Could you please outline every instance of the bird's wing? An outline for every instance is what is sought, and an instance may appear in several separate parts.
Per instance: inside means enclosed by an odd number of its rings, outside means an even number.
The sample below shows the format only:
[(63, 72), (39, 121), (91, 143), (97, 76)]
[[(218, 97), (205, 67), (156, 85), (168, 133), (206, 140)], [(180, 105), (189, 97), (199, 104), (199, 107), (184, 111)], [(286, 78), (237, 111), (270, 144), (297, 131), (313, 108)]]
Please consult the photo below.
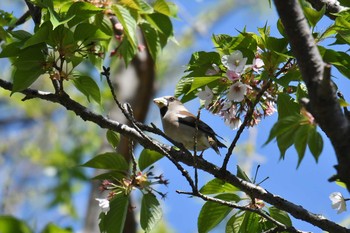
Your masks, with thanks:
[[(196, 116), (188, 112), (180, 111), (179, 114), (182, 115), (178, 117), (179, 124), (180, 123), (181, 123), (191, 127), (195, 128), (196, 124)], [(217, 135), (211, 127), (202, 121), (200, 119), (198, 122), (198, 129), (206, 133), (211, 136), (217, 136), (222, 139), (223, 138), (218, 135)]]

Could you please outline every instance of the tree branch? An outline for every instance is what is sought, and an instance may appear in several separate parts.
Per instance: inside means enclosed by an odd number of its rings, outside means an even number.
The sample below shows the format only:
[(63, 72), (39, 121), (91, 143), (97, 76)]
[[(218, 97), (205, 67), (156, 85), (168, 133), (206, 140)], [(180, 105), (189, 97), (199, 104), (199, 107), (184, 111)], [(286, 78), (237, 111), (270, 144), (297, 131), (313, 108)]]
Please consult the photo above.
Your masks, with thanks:
[(292, 51), (296, 57), (301, 74), (308, 90), (309, 101), (306, 106), (308, 111), (312, 114), (321, 128), (327, 135), (331, 141), (336, 153), (338, 163), (335, 167), (337, 171), (337, 174), (331, 180), (339, 179), (347, 185), (348, 191), (350, 191), (350, 178), (349, 174), (350, 168), (350, 129), (348, 120), (343, 113), (338, 101), (336, 94), (336, 89), (330, 77), (330, 66), (324, 63), (313, 38), (307, 22), (304, 16), (301, 8), (297, 0), (274, 0), (277, 10), (285, 29), (287, 35), (289, 39)]
[[(138, 142), (146, 148), (154, 150), (161, 153), (165, 153), (170, 160), (176, 165), (179, 165), (178, 161), (184, 163), (189, 166), (194, 167), (193, 157), (188, 151), (176, 150), (169, 146), (161, 143), (146, 136), (141, 135), (137, 130), (119, 122), (108, 119), (101, 115), (95, 113), (73, 100), (67, 95), (61, 95), (30, 89), (29, 88), (20, 92), (26, 95), (25, 100), (37, 98), (51, 102), (60, 104), (68, 110), (72, 111), (84, 120), (93, 122), (103, 128), (109, 129), (120, 133)], [(350, 232), (349, 230), (333, 222), (328, 220), (322, 216), (311, 213), (302, 207), (273, 194), (262, 188), (254, 184), (244, 181), (227, 171), (222, 170), (218, 167), (202, 158), (198, 157), (196, 161), (197, 168), (213, 175), (216, 177), (233, 185), (240, 189), (251, 197), (260, 199), (276, 207), (289, 213), (296, 218), (310, 223), (326, 231), (342, 233)], [(12, 84), (4, 80), (0, 79), (0, 87), (10, 91), (12, 90)], [(180, 170), (190, 183), (190, 179), (186, 176), (187, 172), (180, 165)], [(195, 184), (190, 184), (193, 188)]]

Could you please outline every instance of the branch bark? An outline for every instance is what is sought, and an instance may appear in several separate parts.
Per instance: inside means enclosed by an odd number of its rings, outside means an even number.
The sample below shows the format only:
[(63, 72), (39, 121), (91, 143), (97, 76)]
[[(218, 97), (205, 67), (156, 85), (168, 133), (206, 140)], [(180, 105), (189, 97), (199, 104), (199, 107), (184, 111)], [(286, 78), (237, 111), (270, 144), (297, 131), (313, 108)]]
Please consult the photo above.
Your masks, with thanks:
[[(26, 95), (25, 100), (37, 98), (51, 102), (60, 104), (68, 110), (72, 111), (84, 120), (93, 122), (103, 128), (113, 130), (122, 134), (138, 142), (146, 148), (154, 150), (162, 153), (166, 152), (171, 158), (192, 167), (196, 166), (197, 168), (213, 175), (218, 178), (227, 182), (239, 188), (244, 192), (251, 197), (260, 199), (276, 207), (289, 213), (296, 218), (310, 223), (328, 232), (336, 232), (341, 233), (350, 232), (349, 230), (331, 221), (320, 215), (315, 214), (308, 211), (299, 205), (297, 205), (269, 192), (261, 187), (251, 183), (242, 180), (231, 173), (222, 169), (200, 157), (196, 160), (196, 164), (194, 164), (193, 156), (190, 153), (179, 150), (174, 150), (171, 146), (165, 145), (155, 140), (148, 141), (150, 140), (144, 137), (135, 129), (124, 124), (106, 118), (91, 111), (85, 107), (73, 100), (66, 94), (62, 95), (54, 94), (31, 89), (27, 89), (21, 92)], [(0, 79), (0, 87), (7, 90), (11, 91), (12, 87), (11, 83), (4, 80)]]
[(330, 66), (324, 63), (320, 54), (300, 5), (297, 0), (274, 0), (275, 5), (284, 27), (289, 40), (292, 51), (296, 58), (304, 81), (307, 87), (309, 100), (306, 105), (307, 109), (314, 117), (316, 121), (329, 138), (335, 150), (338, 162), (338, 165), (335, 166), (337, 173), (331, 180), (338, 179), (346, 184), (349, 192), (350, 190), (350, 178), (349, 174), (350, 168), (350, 132), (349, 121), (342, 111), (339, 104), (336, 94), (336, 89), (331, 79), (330, 70)]

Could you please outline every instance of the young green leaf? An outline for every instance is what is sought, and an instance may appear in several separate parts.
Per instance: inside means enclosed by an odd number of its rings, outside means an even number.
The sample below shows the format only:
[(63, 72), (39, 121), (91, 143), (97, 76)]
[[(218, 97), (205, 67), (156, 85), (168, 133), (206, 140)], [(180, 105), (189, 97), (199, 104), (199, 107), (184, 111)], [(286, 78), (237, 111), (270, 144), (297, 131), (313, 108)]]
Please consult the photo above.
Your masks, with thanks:
[(155, 151), (148, 149), (143, 149), (141, 153), (138, 160), (138, 165), (140, 170), (142, 171), (146, 168), (150, 166), (160, 159), (164, 157), (165, 156)]
[(43, 233), (72, 233), (74, 232), (70, 229), (64, 229), (52, 223), (50, 223), (45, 226), (45, 228), (40, 232)]
[(273, 218), (284, 225), (289, 227), (292, 226), (292, 222), (289, 216), (286, 212), (279, 209), (273, 206), (272, 206), (268, 208), (270, 215)]
[(308, 136), (309, 131), (310, 127), (309, 125), (300, 125), (297, 129), (294, 135), (294, 146), (297, 152), (298, 156), (298, 162), (297, 166), (298, 168), (301, 162), (304, 157), (306, 149)]
[(120, 134), (111, 130), (107, 130), (106, 135), (107, 140), (111, 146), (115, 149), (116, 149), (119, 143), (120, 139)]
[(4, 216), (0, 216), (0, 225), (1, 233), (15, 233), (13, 232), (20, 233), (33, 233), (33, 232), (28, 226), (25, 222), (15, 218), (15, 217), (3, 215)]
[(237, 177), (238, 177), (248, 182), (252, 182), (247, 175), (240, 167), (240, 166), (237, 165)]
[(116, 4), (112, 5), (112, 7), (113, 13), (115, 13), (120, 23), (123, 25), (124, 31), (129, 41), (131, 46), (135, 48), (136, 46), (137, 48), (136, 28), (137, 24), (136, 21), (128, 10), (128, 9), (120, 5)]
[(161, 46), (159, 41), (159, 37), (157, 32), (150, 24), (145, 22), (146, 23), (142, 23), (139, 25), (145, 37), (145, 38), (147, 45), (148, 50), (150, 53), (153, 59), (154, 60), (156, 61), (158, 53), (160, 52), (161, 48)]
[(80, 76), (76, 76), (73, 80), (73, 82), (76, 88), (86, 96), (89, 102), (90, 102), (90, 96), (96, 103), (101, 104), (101, 97), (100, 90), (97, 84), (91, 77), (82, 75), (78, 75)]
[[(204, 233), (208, 232), (215, 227), (233, 210), (231, 207), (214, 202), (208, 201), (203, 206), (201, 210), (199, 215), (197, 224), (198, 230), (199, 233)], [(230, 201), (237, 202), (241, 199), (236, 194), (228, 193), (224, 194), (221, 194), (216, 196), (215, 198), (220, 199), (226, 201)]]
[(102, 212), (99, 217), (100, 221), (99, 226), (101, 232), (108, 233), (122, 233), (124, 228), (125, 221), (128, 209), (129, 200), (129, 196), (126, 195), (122, 192), (114, 196), (112, 200), (110, 200), (110, 210), (105, 214)]
[(297, 114), (301, 113), (300, 112), (300, 105), (297, 103), (296, 103), (294, 99), (287, 94), (283, 93), (282, 93), (278, 95), (277, 103), (278, 113), (278, 115), (279, 119)]
[(178, 10), (176, 5), (171, 3), (164, 0), (156, 0), (153, 6), (154, 10), (160, 13), (170, 17), (175, 17), (177, 16), (177, 12)]
[(150, 232), (159, 221), (161, 219), (162, 215), (162, 211), (160, 205), (160, 204), (155, 196), (151, 193), (143, 194), (141, 208), (140, 221), (142, 229), (146, 232)]
[(320, 155), (323, 149), (323, 141), (322, 137), (319, 132), (318, 133), (315, 126), (313, 129), (309, 131), (308, 144), (309, 149), (316, 161), (317, 162)]
[(108, 169), (124, 171), (128, 170), (129, 166), (124, 157), (121, 155), (117, 153), (113, 152), (105, 152), (107, 153), (100, 154), (96, 156), (82, 165), (81, 166), (93, 168), (104, 169)]
[(205, 195), (211, 194), (224, 193), (232, 193), (240, 190), (234, 186), (233, 185), (221, 180), (217, 178), (214, 178), (214, 179), (205, 184), (200, 190), (201, 193)]

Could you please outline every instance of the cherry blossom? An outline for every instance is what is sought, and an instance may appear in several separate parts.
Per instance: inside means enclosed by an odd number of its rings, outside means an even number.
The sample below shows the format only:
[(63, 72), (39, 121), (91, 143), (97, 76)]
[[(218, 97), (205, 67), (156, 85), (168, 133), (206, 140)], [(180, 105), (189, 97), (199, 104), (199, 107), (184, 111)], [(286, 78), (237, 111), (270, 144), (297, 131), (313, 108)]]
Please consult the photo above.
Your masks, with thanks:
[(226, 74), (228, 78), (232, 81), (234, 81), (240, 79), (241, 75), (242, 74), (235, 72), (237, 71), (227, 70)]
[(259, 72), (259, 71), (264, 65), (264, 64), (263, 60), (257, 57), (258, 58), (254, 58), (253, 61), (252, 68), (255, 72)]
[(332, 203), (332, 208), (337, 210), (337, 212), (338, 214), (342, 212), (346, 211), (346, 204), (345, 200), (343, 196), (340, 192), (332, 192), (329, 197)]
[(233, 101), (237, 102), (241, 102), (244, 98), (245, 94), (246, 96), (247, 90), (248, 88), (246, 84), (244, 84), (241, 82), (236, 82), (235, 84), (231, 85), (227, 94), (227, 99)]
[(104, 214), (108, 214), (106, 213), (110, 210), (109, 201), (110, 200), (103, 198), (104, 199), (97, 198), (94, 199), (99, 202), (99, 207), (100, 207), (102, 212), (104, 212)]
[(214, 96), (214, 95), (211, 89), (207, 86), (205, 86), (205, 90), (202, 90), (197, 93), (198, 98), (205, 101), (204, 104), (206, 108), (208, 108), (210, 103), (211, 103)]
[(235, 51), (229, 55), (226, 55), (222, 56), (221, 60), (223, 65), (229, 70), (233, 71), (237, 73), (242, 73), (246, 64), (247, 60), (247, 58), (244, 58), (242, 52), (238, 50)]

